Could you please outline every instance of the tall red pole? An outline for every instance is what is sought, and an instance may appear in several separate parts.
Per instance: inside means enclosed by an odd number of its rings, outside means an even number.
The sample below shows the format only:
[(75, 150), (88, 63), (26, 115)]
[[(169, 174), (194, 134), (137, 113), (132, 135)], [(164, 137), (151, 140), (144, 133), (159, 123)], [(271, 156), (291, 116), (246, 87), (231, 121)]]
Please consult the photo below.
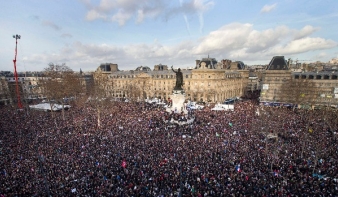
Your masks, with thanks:
[(16, 91), (18, 103), (18, 108), (21, 109), (23, 108), (23, 106), (21, 102), (20, 95), (18, 80), (18, 76), (16, 68), (16, 64), (17, 50), (17, 39), (19, 39), (22, 37), (19, 35), (15, 35), (12, 37), (16, 39), (15, 54), (15, 59), (13, 60), (14, 64), (14, 75), (16, 83)]

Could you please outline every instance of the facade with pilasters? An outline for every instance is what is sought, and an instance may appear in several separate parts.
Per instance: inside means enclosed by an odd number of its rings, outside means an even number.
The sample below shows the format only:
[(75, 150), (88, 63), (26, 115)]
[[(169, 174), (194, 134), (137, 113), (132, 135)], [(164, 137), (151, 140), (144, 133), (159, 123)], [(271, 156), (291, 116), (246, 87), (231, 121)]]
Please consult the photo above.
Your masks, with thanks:
[[(226, 61), (217, 62), (215, 58), (208, 58), (210, 57), (200, 60), (196, 60), (195, 65), (190, 68), (181, 68), (181, 72), (183, 73), (183, 87), (186, 99), (193, 101), (216, 102), (221, 102), (228, 98), (239, 97), (243, 96), (247, 88), (249, 71), (247, 70), (242, 62), (232, 62), (228, 60)], [(156, 97), (163, 99), (168, 99), (172, 93), (173, 88), (175, 87), (176, 75), (167, 65), (155, 65), (153, 69), (141, 66), (134, 70), (124, 71), (120, 71), (116, 64), (104, 64), (99, 67), (96, 72), (100, 72), (104, 73), (108, 76), (107, 91), (107, 96), (121, 98), (143, 99)], [(178, 70), (179, 66), (174, 66), (174, 70)]]

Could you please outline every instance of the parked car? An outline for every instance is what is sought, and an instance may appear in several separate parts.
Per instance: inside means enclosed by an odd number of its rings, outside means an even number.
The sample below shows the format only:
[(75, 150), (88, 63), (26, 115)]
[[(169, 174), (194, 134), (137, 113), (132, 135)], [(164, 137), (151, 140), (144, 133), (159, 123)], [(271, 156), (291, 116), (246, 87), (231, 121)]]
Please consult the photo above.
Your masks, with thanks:
[(205, 102), (201, 101), (196, 103), (199, 105), (201, 105), (205, 106), (207, 104)]
[(226, 99), (224, 103), (222, 104), (234, 104), (235, 100), (233, 99)]
[(204, 108), (204, 106), (196, 103), (197, 102), (189, 102), (186, 107), (188, 109), (195, 109), (193, 110), (198, 109), (200, 110)]

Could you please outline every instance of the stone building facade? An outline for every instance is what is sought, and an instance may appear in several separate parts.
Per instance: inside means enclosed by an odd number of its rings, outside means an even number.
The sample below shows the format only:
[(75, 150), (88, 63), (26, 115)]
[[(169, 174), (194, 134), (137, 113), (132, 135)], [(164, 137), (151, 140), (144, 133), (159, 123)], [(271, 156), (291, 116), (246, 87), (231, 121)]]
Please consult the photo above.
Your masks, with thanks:
[[(187, 69), (181, 69), (184, 83), (183, 88), (187, 99), (195, 101), (221, 102), (228, 98), (243, 96), (247, 88), (249, 71), (245, 69), (244, 64), (236, 62), (223, 61), (219, 62), (214, 58), (208, 58), (210, 57), (197, 60), (194, 67)], [(144, 99), (157, 97), (163, 99), (168, 99), (170, 96), (175, 85), (175, 80), (176, 74), (166, 65), (159, 64), (154, 66), (154, 70), (147, 67), (140, 66), (134, 70), (126, 71), (121, 71), (117, 68), (113, 71), (109, 67), (117, 64), (109, 64), (109, 66), (105, 66), (100, 65), (97, 72), (107, 75), (108, 80), (106, 89), (107, 91), (107, 96), (119, 98)]]
[(314, 103), (314, 105), (333, 105), (337, 106), (338, 104), (338, 73), (336, 72), (320, 71), (322, 72), (310, 72), (292, 73), (291, 78), (295, 81), (306, 80), (310, 82), (313, 82), (314, 87), (310, 88), (311, 92), (311, 94), (314, 94), (313, 101), (309, 104)]
[[(26, 100), (42, 98), (43, 98), (43, 93), (42, 88), (43, 87), (39, 86), (39, 81), (43, 80), (43, 76), (41, 72), (28, 72), (24, 73), (18, 73), (18, 86), (20, 97), (23, 103), (25, 99)], [(15, 78), (13, 73), (9, 71), (2, 71), (1, 76), (0, 93), (1, 97), (0, 99), (2, 104), (9, 104), (15, 102), (17, 102), (16, 83)]]
[[(22, 73), (18, 73), (18, 85), (20, 96), (21, 102), (26, 103), (24, 102), (34, 100), (41, 99), (45, 99), (44, 91), (43, 87), (42, 82), (47, 79), (42, 72), (28, 72)], [(15, 78), (13, 73), (9, 71), (2, 71), (0, 74), (0, 103), (5, 105), (15, 103), (17, 102), (16, 83)], [(92, 74), (88, 73), (83, 73), (79, 75), (83, 88), (83, 93), (88, 93), (91, 85), (92, 85), (93, 78)]]
[(335, 71), (325, 71), (325, 70), (314, 72), (295, 72), (290, 69), (287, 61), (285, 61), (284, 56), (275, 56), (266, 68), (262, 73), (261, 86), (260, 102), (265, 103), (270, 103), (291, 104), (298, 105), (298, 107), (304, 107), (313, 108), (318, 105), (323, 106), (338, 106), (338, 78), (337, 80), (338, 73)]
[(8, 82), (6, 80), (5, 76), (0, 76), (0, 104), (7, 104), (9, 101), (10, 96), (8, 86)]

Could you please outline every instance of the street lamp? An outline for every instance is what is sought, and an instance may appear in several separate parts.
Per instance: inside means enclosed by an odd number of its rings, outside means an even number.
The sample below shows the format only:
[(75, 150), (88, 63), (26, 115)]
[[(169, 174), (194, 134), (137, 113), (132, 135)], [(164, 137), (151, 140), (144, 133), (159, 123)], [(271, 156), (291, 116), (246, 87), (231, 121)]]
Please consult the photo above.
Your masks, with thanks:
[(12, 37), (16, 39), (15, 54), (15, 59), (13, 60), (14, 66), (14, 75), (16, 83), (16, 91), (18, 102), (18, 108), (21, 109), (23, 108), (20, 97), (20, 95), (18, 83), (18, 75), (16, 69), (16, 65), (17, 49), (17, 40), (22, 38), (21, 37), (21, 36), (17, 34), (16, 35), (12, 35), (14, 36)]

